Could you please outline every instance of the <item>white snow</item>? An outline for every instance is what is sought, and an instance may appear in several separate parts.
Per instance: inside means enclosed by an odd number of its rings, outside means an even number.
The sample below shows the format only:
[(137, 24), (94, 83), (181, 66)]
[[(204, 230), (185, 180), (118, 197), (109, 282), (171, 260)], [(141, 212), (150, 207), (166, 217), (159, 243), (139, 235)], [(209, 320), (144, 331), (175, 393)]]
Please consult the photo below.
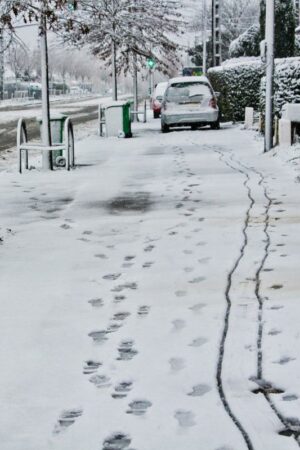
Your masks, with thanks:
[[(280, 149), (262, 156), (262, 141), (252, 133), (226, 124), (221, 131), (201, 130), (193, 132), (186, 130), (164, 134), (159, 133), (159, 122), (151, 120), (148, 124), (135, 125), (133, 139), (98, 138), (95, 122), (84, 126), (77, 141), (77, 169), (69, 173), (64, 170), (47, 173), (34, 169), (21, 176), (17, 174), (12, 152), (1, 164), (0, 183), (1, 236), (0, 283), (0, 402), (0, 441), (2, 450), (95, 450), (120, 448), (142, 450), (243, 450), (247, 448), (240, 433), (224, 409), (216, 385), (217, 362), (226, 306), (225, 292), (228, 274), (237, 260), (244, 237), (242, 231), (249, 203), (244, 176), (238, 161), (263, 173), (264, 182), (249, 168), (249, 183), (255, 203), (251, 215), (245, 254), (233, 278), (231, 320), (224, 358), (223, 379), (227, 400), (252, 439), (256, 450), (290, 450), (299, 448), (294, 439), (277, 435), (282, 425), (262, 395), (250, 393), (257, 385), (250, 378), (256, 374), (257, 300), (254, 295), (253, 277), (264, 254), (264, 218), (266, 202), (263, 192), (264, 185), (273, 199), (270, 215), (271, 246), (265, 267), (273, 271), (262, 272), (261, 290), (265, 298), (264, 314), (263, 365), (266, 379), (286, 392), (270, 396), (283, 415), (299, 418), (300, 387), (299, 330), (299, 190), (296, 175), (287, 160), (294, 150), (290, 150), (283, 164)], [(105, 447), (102, 443), (116, 431), (130, 436), (131, 445)], [(134, 400), (150, 401), (144, 415), (127, 414)], [(112, 398), (120, 382), (132, 383), (122, 399)], [(72, 411), (77, 416), (69, 427), (62, 427), (64, 411)], [(85, 368), (86, 360), (103, 364), (93, 369)], [(39, 159), (32, 161), (38, 167)]]

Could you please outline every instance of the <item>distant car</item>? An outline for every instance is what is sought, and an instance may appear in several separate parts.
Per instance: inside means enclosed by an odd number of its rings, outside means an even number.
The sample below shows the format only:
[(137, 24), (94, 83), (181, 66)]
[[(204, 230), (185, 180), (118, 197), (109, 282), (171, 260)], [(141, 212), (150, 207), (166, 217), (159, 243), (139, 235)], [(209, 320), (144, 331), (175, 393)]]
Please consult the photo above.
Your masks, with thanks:
[(220, 129), (220, 114), (217, 102), (217, 96), (214, 92), (209, 80), (203, 76), (193, 76), (191, 77), (184, 77), (174, 78), (169, 81), (162, 104), (161, 115), (161, 128), (164, 133), (169, 131), (170, 127), (186, 126), (190, 126), (194, 129), (200, 126), (210, 125), (212, 129)]
[(158, 83), (155, 89), (154, 96), (153, 94), (151, 105), (153, 112), (154, 119), (155, 118), (159, 118), (161, 113), (161, 106), (165, 92), (167, 88), (168, 84), (168, 82), (160, 82), (162, 83)]

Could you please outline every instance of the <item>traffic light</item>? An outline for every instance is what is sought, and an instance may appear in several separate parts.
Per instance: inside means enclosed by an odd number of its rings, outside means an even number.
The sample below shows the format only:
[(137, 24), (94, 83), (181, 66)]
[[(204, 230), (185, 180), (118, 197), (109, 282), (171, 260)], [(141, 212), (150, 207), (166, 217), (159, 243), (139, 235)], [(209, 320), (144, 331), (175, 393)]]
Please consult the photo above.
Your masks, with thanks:
[(152, 70), (155, 66), (156, 65), (156, 61), (152, 58), (150, 58), (147, 60), (147, 64), (148, 68)]
[(77, 10), (78, 3), (77, 0), (67, 0), (67, 7), (70, 12), (72, 12), (76, 10)]

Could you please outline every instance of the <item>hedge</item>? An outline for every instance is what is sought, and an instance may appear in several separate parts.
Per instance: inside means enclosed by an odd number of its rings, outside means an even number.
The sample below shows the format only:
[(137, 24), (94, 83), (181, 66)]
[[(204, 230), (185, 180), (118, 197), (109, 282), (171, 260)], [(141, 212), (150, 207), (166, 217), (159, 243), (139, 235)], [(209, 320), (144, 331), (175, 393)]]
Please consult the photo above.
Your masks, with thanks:
[(211, 68), (208, 72), (208, 76), (215, 91), (220, 93), (219, 103), (222, 116), (222, 120), (226, 121), (230, 120), (235, 121), (240, 121), (244, 119), (244, 111), (246, 106), (251, 106), (259, 110), (260, 98), (260, 87), (261, 79), (264, 73), (264, 66), (259, 58), (241, 58), (234, 60), (230, 60), (224, 63), (222, 67)]
[[(215, 91), (221, 94), (219, 102), (222, 114), (223, 120), (228, 120), (237, 121), (244, 120), (244, 110), (246, 106), (251, 106), (255, 109), (264, 112), (265, 93), (265, 80), (264, 78), (265, 68), (260, 59), (254, 58), (238, 58), (240, 59), (226, 61), (223, 66), (210, 69), (208, 75)], [(300, 103), (300, 57), (293, 58), (275, 59), (274, 87), (274, 108), (275, 112), (279, 117), (281, 114), (282, 106), (286, 103)]]

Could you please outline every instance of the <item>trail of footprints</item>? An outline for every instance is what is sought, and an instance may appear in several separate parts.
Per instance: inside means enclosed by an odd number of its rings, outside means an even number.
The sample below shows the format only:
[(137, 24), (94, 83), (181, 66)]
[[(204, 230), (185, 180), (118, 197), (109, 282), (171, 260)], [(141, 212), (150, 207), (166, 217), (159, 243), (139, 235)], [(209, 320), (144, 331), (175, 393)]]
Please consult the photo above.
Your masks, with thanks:
[[(110, 395), (116, 401), (126, 399), (130, 393), (134, 393), (134, 380), (122, 380), (114, 384), (110, 377), (102, 373), (103, 362), (89, 358), (83, 365), (83, 374), (96, 389), (110, 389)], [(194, 217), (198, 210), (194, 207), (186, 207), (185, 212), (181, 212), (187, 203), (201, 203), (200, 199), (191, 197), (196, 188), (197, 195), (201, 194), (198, 183), (183, 184), (182, 197), (175, 207), (185, 221), (177, 224), (176, 229), (167, 230), (171, 239), (179, 234), (181, 229), (186, 229), (187, 225), (196, 222), (203, 222), (205, 218)], [(114, 284), (110, 290), (113, 295), (112, 302), (115, 306), (125, 304), (131, 291), (138, 291), (138, 284), (134, 281), (121, 281), (123, 276), (122, 271), (103, 275), (103, 281)], [(125, 325), (131, 314), (125, 308), (114, 313), (106, 329), (93, 330), (88, 334), (94, 345), (99, 346), (105, 345), (111, 333), (115, 333)], [(120, 364), (127, 364), (137, 356), (139, 352), (134, 339), (122, 339), (117, 346), (115, 360)], [(123, 432), (117, 432), (104, 439), (101, 450), (131, 450), (131, 437)], [(82, 409), (63, 411), (53, 431), (57, 434), (72, 425), (83, 413)], [(152, 401), (140, 398), (129, 402), (125, 413), (134, 416), (145, 416), (152, 406)], [(191, 411), (179, 409), (174, 412), (174, 418), (178, 423), (179, 427), (188, 428), (196, 425), (195, 414)], [(185, 359), (176, 356), (169, 359), (170, 373), (174, 375), (186, 367)], [(180, 157), (181, 161), (174, 160), (185, 176), (191, 177), (195, 175), (184, 162), (184, 151), (179, 148), (174, 152)], [(209, 392), (211, 388), (203, 383), (192, 387), (186, 395), (190, 397), (201, 397)], [(126, 255), (123, 260), (120, 268), (129, 270), (139, 264), (135, 255)], [(144, 321), (151, 312), (151, 307), (147, 305), (139, 305), (135, 315)], [(186, 326), (186, 322), (180, 318), (175, 318), (172, 323), (171, 332), (180, 333)], [(208, 342), (206, 338), (200, 336), (195, 338), (188, 345), (196, 349), (204, 345)], [(103, 298), (93, 298), (88, 301), (94, 309), (101, 309), (105, 303)], [(145, 254), (153, 253), (156, 247), (148, 238), (143, 249)], [(187, 280), (187, 284), (196, 285), (205, 281), (205, 276), (195, 276)], [(206, 305), (202, 303), (198, 303), (189, 307), (192, 314), (199, 314)], [(202, 231), (201, 227), (193, 227), (190, 235), (186, 233), (185, 238), (190, 241)], [(155, 259), (146, 261), (140, 266), (144, 269), (151, 269), (155, 263)], [(187, 277), (195, 271), (195, 267), (184, 267), (183, 271)], [(98, 253), (94, 255), (97, 259), (108, 260), (109, 256), (105, 253)], [(205, 256), (198, 259), (198, 264), (208, 264), (210, 257)], [(174, 293), (178, 298), (185, 297), (188, 292), (180, 290)], [(201, 241), (192, 244), (193, 248), (202, 247), (207, 243)], [(87, 229), (81, 235), (90, 237), (94, 232)], [(194, 251), (188, 248), (183, 250), (185, 255), (193, 255)], [(107, 250), (112, 250), (114, 246), (107, 246)], [(167, 190), (171, 190), (172, 186), (168, 186)]]

